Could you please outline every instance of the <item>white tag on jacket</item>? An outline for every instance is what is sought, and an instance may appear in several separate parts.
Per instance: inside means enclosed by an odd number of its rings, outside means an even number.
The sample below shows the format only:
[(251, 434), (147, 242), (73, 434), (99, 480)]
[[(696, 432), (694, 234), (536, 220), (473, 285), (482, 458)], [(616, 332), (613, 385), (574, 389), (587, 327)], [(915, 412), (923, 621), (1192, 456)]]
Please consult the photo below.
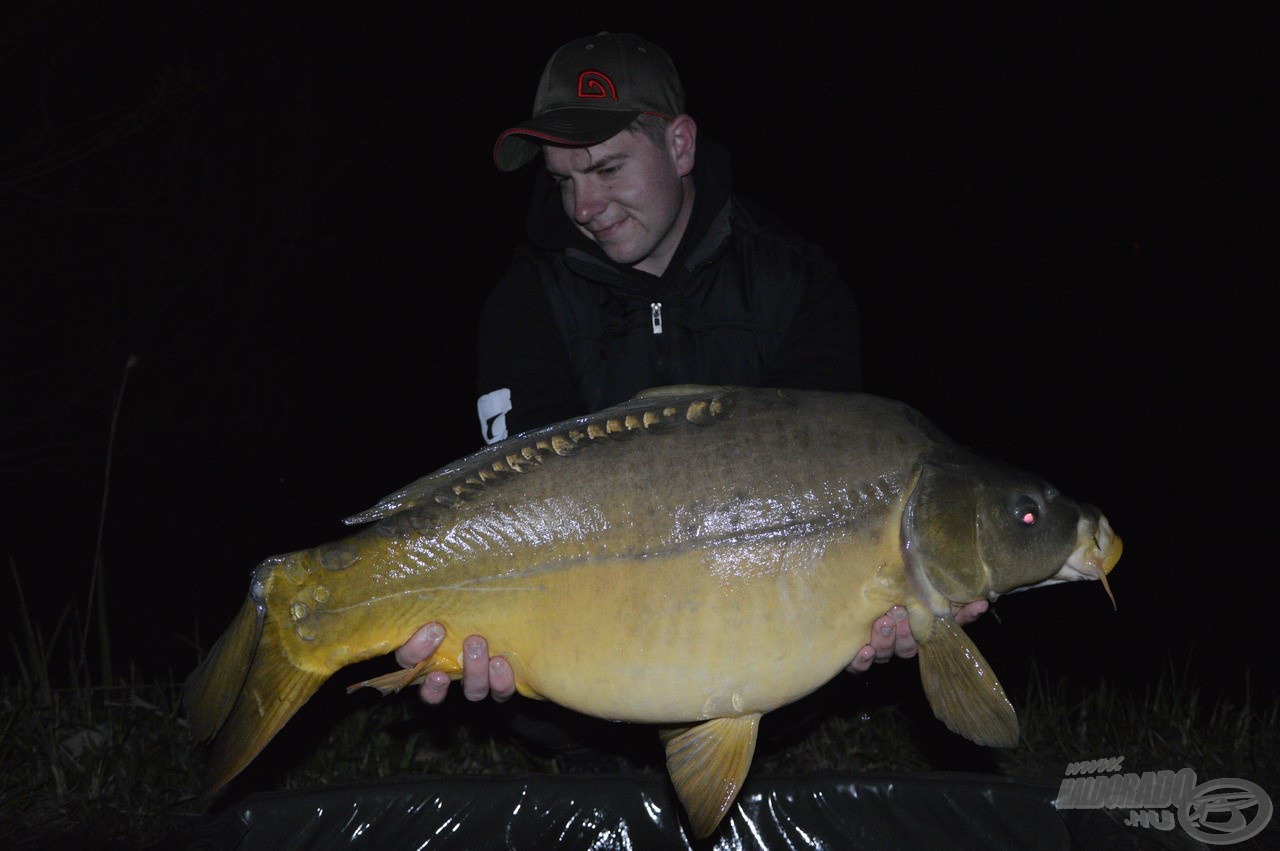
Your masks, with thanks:
[(655, 335), (663, 333), (662, 316), (662, 304), (659, 302), (651, 303), (651, 319), (653, 332)]
[(488, 445), (508, 438), (507, 427), (505, 420), (505, 414), (512, 409), (510, 388), (502, 388), (478, 397), (477, 407), (484, 440)]

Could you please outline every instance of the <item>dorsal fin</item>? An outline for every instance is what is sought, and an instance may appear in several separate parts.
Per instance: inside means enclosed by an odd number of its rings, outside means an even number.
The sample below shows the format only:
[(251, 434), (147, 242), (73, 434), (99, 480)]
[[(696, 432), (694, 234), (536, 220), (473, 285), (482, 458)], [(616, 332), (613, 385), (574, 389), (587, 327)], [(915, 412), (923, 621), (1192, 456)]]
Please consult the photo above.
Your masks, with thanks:
[(551, 458), (570, 455), (587, 446), (628, 438), (639, 433), (662, 433), (683, 423), (707, 425), (729, 415), (733, 406), (735, 388), (719, 386), (676, 385), (642, 391), (629, 401), (596, 413), (526, 432), (490, 446), (419, 479), (381, 500), (372, 508), (343, 520), (350, 525), (379, 520), (410, 509), (432, 506), (453, 507), (462, 502), (478, 498), (489, 488), (507, 479), (536, 468)]
[(730, 386), (690, 384), (681, 384), (679, 385), (670, 385), (648, 388), (636, 393), (627, 404), (642, 400), (654, 400), (672, 398), (680, 399), (691, 396), (710, 396), (722, 394), (732, 389)]

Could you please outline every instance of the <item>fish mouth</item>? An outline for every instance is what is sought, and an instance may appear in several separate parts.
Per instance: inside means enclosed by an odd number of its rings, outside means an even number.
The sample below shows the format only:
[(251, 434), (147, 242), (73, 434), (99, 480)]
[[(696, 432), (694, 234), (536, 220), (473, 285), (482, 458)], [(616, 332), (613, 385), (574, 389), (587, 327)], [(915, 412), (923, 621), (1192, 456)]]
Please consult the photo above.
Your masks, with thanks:
[(1077, 526), (1077, 546), (1059, 571), (1048, 579), (1032, 587), (1040, 587), (1067, 581), (1088, 580), (1099, 580), (1112, 603), (1114, 610), (1118, 607), (1106, 577), (1112, 571), (1122, 554), (1123, 542), (1114, 532), (1105, 516), (1098, 513), (1096, 521), (1090, 516), (1081, 516)]

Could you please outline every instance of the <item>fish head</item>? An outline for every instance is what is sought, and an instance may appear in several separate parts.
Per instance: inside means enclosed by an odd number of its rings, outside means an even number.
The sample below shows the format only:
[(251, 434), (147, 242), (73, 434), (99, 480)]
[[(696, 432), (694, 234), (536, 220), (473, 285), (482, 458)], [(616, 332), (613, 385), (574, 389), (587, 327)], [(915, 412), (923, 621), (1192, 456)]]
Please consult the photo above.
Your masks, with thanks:
[(1122, 542), (1098, 509), (1065, 496), (1045, 479), (952, 446), (939, 449), (924, 461), (903, 517), (903, 538), (908, 567), (917, 588), (924, 588), (931, 607), (941, 614), (945, 604), (960, 604), (982, 598), (993, 600), (1008, 592), (1079, 579), (1100, 579), (1110, 595), (1105, 578), (1121, 556)]

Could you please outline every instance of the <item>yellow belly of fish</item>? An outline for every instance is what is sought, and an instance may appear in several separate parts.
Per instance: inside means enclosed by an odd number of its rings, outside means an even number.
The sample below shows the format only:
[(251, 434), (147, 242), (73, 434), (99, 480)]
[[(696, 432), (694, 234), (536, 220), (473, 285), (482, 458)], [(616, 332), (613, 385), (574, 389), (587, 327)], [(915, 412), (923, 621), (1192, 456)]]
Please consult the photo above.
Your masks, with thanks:
[(769, 711), (809, 693), (836, 675), (867, 640), (871, 623), (893, 604), (906, 601), (896, 539), (869, 550), (865, 542), (808, 539), (797, 542), (783, 540), (569, 565), (544, 564), (521, 572), (433, 588), (427, 587), (395, 603), (392, 647), (422, 624), (435, 619), (445, 625), (448, 637), (438, 652), (449, 671), (460, 669), (461, 641), (473, 633), (486, 636), (492, 655), (503, 655), (511, 662), (519, 690), (601, 718), (638, 722), (680, 722)]

